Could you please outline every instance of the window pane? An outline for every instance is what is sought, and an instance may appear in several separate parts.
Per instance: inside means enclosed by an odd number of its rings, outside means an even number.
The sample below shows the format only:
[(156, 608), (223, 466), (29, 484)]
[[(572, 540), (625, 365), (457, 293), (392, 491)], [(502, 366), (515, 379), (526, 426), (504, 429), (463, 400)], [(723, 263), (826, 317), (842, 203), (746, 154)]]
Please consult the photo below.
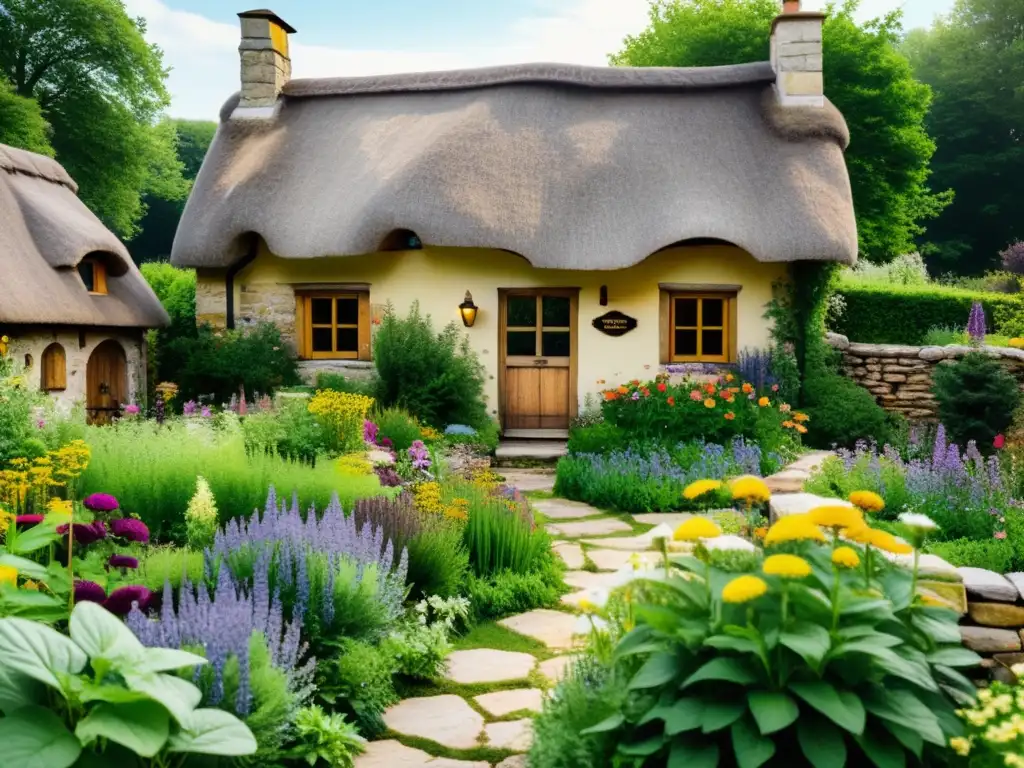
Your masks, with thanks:
[(536, 334), (531, 331), (509, 331), (507, 334), (507, 356), (536, 356)]
[(358, 330), (355, 328), (339, 328), (337, 331), (337, 345), (336, 350), (339, 352), (358, 352)]
[(561, 357), (566, 357), (570, 356), (571, 347), (570, 332), (566, 331), (546, 331), (542, 333), (542, 352), (543, 356)]
[(337, 323), (340, 325), (357, 325), (359, 316), (359, 303), (357, 298), (341, 298), (337, 299)]
[(95, 290), (95, 282), (94, 263), (82, 261), (78, 266), (78, 271), (84, 283), (87, 290), (91, 292)]
[(332, 340), (332, 328), (312, 328), (311, 343), (312, 351), (317, 352), (329, 352), (333, 351)]
[(675, 327), (696, 327), (698, 323), (697, 321), (698, 299), (675, 299)]
[(570, 327), (570, 300), (568, 297), (556, 296), (542, 296), (542, 320), (544, 326), (555, 327)]
[(724, 325), (724, 301), (721, 299), (704, 299), (702, 311), (702, 326), (720, 327)]
[(328, 298), (311, 298), (311, 320), (313, 325), (326, 324), (332, 324), (332, 300)]
[(723, 331), (719, 330), (704, 330), (702, 333), (702, 354), (706, 356), (720, 356), (724, 354), (724, 344)]
[(697, 354), (697, 330), (675, 330), (675, 355), (680, 356), (693, 356)]
[(507, 325), (511, 327), (532, 327), (536, 326), (537, 315), (536, 308), (536, 298), (532, 296), (509, 296), (507, 302)]

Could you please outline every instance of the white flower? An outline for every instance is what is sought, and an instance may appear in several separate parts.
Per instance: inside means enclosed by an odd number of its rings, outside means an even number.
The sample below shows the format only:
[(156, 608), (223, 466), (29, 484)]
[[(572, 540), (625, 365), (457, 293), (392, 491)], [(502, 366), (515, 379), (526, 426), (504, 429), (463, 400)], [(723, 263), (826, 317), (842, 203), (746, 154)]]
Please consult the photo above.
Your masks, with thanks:
[(600, 588), (595, 588), (588, 591), (578, 602), (579, 608), (586, 614), (591, 614), (602, 609), (606, 606), (609, 599), (609, 590)]
[(938, 525), (928, 516), (920, 513), (905, 512), (900, 514), (898, 518), (899, 522), (909, 527), (914, 528), (920, 531), (931, 531), (937, 529)]
[(647, 533), (647, 535), (651, 540), (664, 539), (671, 539), (674, 532), (672, 528), (666, 524), (662, 523)]

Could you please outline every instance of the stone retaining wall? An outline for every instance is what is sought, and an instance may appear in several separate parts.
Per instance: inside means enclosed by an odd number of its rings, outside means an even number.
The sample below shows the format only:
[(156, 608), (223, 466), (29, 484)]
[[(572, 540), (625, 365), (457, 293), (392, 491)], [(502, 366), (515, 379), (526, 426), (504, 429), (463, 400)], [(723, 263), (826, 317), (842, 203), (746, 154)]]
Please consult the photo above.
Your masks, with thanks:
[(984, 657), (983, 665), (992, 678), (1011, 683), (1014, 679), (1009, 667), (1024, 662), (1024, 573), (1012, 573), (1005, 576), (979, 568), (959, 568), (967, 596), (967, 611), (961, 622), (961, 632), (965, 645)]
[[(851, 342), (843, 335), (827, 334), (827, 342), (841, 353), (844, 373), (850, 378), (873, 394), (882, 407), (916, 421), (937, 420), (937, 404), (931, 392), (933, 372), (938, 365), (949, 364), (975, 349), (969, 346), (921, 347), (911, 346), (863, 344)], [(1000, 358), (1009, 371), (1020, 381), (1024, 382), (1024, 350), (985, 346), (980, 349), (991, 356)]]

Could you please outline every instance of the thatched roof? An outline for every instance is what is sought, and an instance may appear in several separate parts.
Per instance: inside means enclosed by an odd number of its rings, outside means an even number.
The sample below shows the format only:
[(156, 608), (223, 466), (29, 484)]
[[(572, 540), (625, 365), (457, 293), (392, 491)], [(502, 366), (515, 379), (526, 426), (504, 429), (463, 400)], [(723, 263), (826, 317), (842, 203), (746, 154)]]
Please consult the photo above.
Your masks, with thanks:
[(634, 265), (665, 246), (691, 238), (714, 238), (735, 243), (763, 261), (824, 260), (852, 263), (858, 243), (844, 152), (849, 137), (843, 118), (834, 107), (783, 107), (775, 101), (771, 65), (757, 64), (692, 69), (532, 65), (410, 75), (290, 81), (272, 118), (231, 118), (239, 97), (230, 99), (177, 231), (171, 261), (186, 266), (223, 267), (239, 260), (255, 232), (282, 258), (303, 258), (371, 253), (396, 229), (413, 230), (426, 245), (492, 247), (518, 252), (538, 268), (613, 269)]
[[(0, 144), (0, 276), (0, 323), (135, 327), (155, 327), (167, 324), (168, 316), (117, 237), (77, 198), (77, 185), (57, 161), (43, 156)], [(77, 266), (85, 256), (93, 256), (106, 263), (108, 295), (89, 294), (77, 273)]]

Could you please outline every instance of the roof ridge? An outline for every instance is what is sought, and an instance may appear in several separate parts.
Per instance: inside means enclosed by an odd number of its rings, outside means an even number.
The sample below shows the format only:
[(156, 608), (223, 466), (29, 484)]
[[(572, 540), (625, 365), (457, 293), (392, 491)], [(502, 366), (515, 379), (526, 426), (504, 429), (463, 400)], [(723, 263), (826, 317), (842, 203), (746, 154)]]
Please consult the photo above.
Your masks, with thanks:
[(8, 173), (17, 173), (29, 176), (63, 186), (77, 194), (78, 186), (68, 173), (57, 160), (37, 153), (3, 144), (0, 144), (0, 169)]

